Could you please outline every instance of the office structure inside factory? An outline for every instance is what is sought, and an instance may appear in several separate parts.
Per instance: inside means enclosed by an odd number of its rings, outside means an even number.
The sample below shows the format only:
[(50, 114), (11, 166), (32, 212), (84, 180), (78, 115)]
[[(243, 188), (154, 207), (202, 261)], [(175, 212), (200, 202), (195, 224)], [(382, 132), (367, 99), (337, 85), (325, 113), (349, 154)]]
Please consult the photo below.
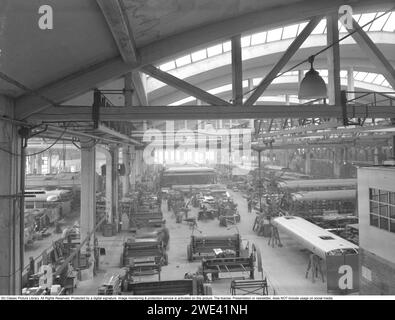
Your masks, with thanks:
[(345, 6), (344, 1), (302, 0), (210, 0), (148, 1), (126, 0), (50, 0), (46, 1), (0, 0), (0, 275), (0, 295), (395, 295), (395, 2), (356, 0)]

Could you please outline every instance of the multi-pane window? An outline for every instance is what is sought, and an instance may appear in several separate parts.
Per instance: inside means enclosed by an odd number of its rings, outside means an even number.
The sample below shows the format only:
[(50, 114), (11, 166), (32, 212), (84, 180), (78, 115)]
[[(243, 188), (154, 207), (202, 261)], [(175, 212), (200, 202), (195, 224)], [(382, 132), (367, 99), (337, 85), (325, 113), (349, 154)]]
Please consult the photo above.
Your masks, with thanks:
[(381, 229), (395, 233), (395, 192), (393, 192), (377, 189), (369, 188), (370, 212), (370, 225)]

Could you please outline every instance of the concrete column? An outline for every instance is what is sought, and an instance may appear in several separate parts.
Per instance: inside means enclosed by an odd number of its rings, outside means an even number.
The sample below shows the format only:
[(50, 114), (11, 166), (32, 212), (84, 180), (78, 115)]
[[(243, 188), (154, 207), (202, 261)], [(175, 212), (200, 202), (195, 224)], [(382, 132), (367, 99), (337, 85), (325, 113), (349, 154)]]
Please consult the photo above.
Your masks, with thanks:
[(328, 78), (328, 101), (330, 105), (334, 105), (339, 106), (341, 102), (340, 91), (341, 91), (340, 74), (340, 52), (338, 40), (339, 40), (338, 18), (338, 14), (336, 12), (335, 14), (331, 14), (326, 17), (327, 23), (327, 43), (332, 45), (327, 51)]
[[(21, 294), (21, 280), (20, 271), (23, 264), (23, 252), (24, 248), (22, 235), (23, 218), (20, 208), (22, 204), (20, 197), (0, 197), (0, 295), (8, 295)], [(0, 149), (0, 175), (2, 180), (0, 184), (0, 195), (4, 196), (20, 194), (22, 190), (21, 185), (21, 160), (19, 156), (15, 156)], [(13, 153), (20, 153), (21, 141), (16, 133), (18, 128), (9, 122), (0, 120), (0, 147), (3, 149)], [(0, 114), (11, 118), (15, 118), (13, 112), (14, 108), (12, 100), (0, 95)]]
[[(353, 91), (355, 90), (354, 83), (354, 77), (353, 73), (354, 71), (353, 67), (349, 67), (347, 70), (347, 91)], [(355, 94), (353, 93), (348, 93), (348, 99), (350, 100), (355, 98)]]
[(311, 150), (308, 149), (306, 152), (305, 163), (305, 174), (309, 175), (310, 173), (311, 175)]
[(37, 174), (40, 174), (38, 175), (42, 174), (42, 155), (40, 154), (39, 153), (36, 157), (36, 162)]
[(105, 150), (106, 162), (106, 169), (105, 186), (105, 190), (107, 221), (110, 223), (114, 222), (113, 221), (113, 211), (112, 213), (113, 207), (112, 186), (112, 157), (111, 153), (107, 150)]
[[(90, 140), (82, 140), (81, 143), (81, 206), (80, 221), (81, 241), (94, 229), (96, 222), (96, 192), (95, 187), (96, 185), (95, 180), (96, 176), (95, 172), (96, 152), (93, 142)], [(82, 249), (82, 251), (86, 250), (88, 247), (92, 248), (94, 237), (93, 235)]]
[(336, 148), (333, 152), (333, 173), (336, 178), (339, 178), (341, 175), (341, 168), (342, 160), (343, 156), (342, 155), (343, 149)]
[(136, 178), (136, 153), (134, 147), (135, 146), (131, 147), (130, 148), (130, 171), (129, 180), (130, 188), (133, 192), (135, 190)]
[(379, 165), (380, 163), (380, 149), (377, 147), (375, 147), (374, 150), (373, 158), (374, 160), (374, 165)]
[(112, 219), (116, 226), (116, 230), (118, 233), (119, 219), (119, 215), (118, 217), (119, 209), (118, 211), (119, 203), (119, 176), (118, 172), (119, 156), (119, 150), (117, 146), (111, 146), (110, 148), (110, 152), (112, 160), (111, 167), (112, 171), (111, 176), (112, 181), (111, 182), (112, 189), (111, 193), (112, 197)]
[(393, 136), (392, 137), (392, 156), (394, 160), (395, 158), (395, 135)]
[(52, 160), (52, 153), (50, 150), (48, 153), (48, 163), (47, 161), (48, 165), (48, 173), (51, 174)]
[(123, 147), (122, 158), (123, 158), (122, 161), (125, 166), (125, 174), (122, 178), (122, 195), (125, 196), (129, 193), (130, 185), (129, 174), (130, 176), (130, 159), (131, 157), (129, 147)]
[(288, 150), (284, 150), (283, 153), (283, 161), (284, 167), (287, 167), (285, 168), (289, 167), (289, 154)]

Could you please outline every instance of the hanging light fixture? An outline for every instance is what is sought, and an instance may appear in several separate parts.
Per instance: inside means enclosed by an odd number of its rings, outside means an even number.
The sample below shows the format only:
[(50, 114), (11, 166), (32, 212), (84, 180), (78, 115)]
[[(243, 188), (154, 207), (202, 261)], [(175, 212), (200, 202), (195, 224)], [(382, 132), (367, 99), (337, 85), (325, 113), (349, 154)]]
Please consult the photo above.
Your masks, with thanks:
[(313, 68), (314, 56), (310, 56), (308, 61), (311, 65), (310, 70), (306, 73), (304, 78), (300, 84), (298, 96), (299, 99), (320, 99), (327, 98), (327, 90), (326, 85), (323, 79), (315, 69)]

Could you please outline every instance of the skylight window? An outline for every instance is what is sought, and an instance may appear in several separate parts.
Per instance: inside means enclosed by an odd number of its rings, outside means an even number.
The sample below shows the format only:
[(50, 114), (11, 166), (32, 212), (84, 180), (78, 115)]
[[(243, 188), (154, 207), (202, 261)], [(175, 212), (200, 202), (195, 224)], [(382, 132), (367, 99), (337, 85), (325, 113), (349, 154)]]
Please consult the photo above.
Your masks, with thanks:
[(271, 30), (267, 32), (267, 42), (276, 41), (280, 40), (281, 38), (283, 28), (276, 28), (278, 29)]
[(251, 38), (251, 36), (245, 36), (247, 37), (242, 37), (241, 40), (241, 47), (246, 47), (250, 46)]
[[(377, 13), (365, 13), (367, 14), (362, 14), (360, 20), (359, 19), (359, 24), (361, 27), (375, 18), (376, 14)], [(372, 24), (368, 24), (367, 26), (363, 28), (366, 31), (368, 31), (371, 25)]]
[(196, 98), (192, 96), (185, 98), (181, 100), (179, 100), (173, 103), (169, 104), (169, 106), (176, 106), (180, 105), (196, 100)]
[(328, 70), (326, 69), (320, 69), (322, 70), (317, 70), (321, 76), (328, 76)]
[(253, 86), (257, 86), (262, 80), (264, 78), (254, 78), (253, 81)]
[(384, 26), (384, 25), (389, 17), (390, 13), (383, 15), (384, 12), (379, 12), (378, 14), (377, 12), (377, 17), (379, 17), (378, 19), (373, 22), (369, 30), (370, 31), (381, 31)]
[(228, 52), (231, 51), (231, 42), (229, 41), (224, 43), (223, 44), (223, 50), (224, 52)]
[(348, 73), (347, 70), (341, 70), (340, 73), (340, 77), (343, 78), (347, 78)]
[(387, 80), (385, 79), (382, 84), (382, 86), (389, 87), (391, 87)]
[(358, 22), (359, 22), (359, 20), (361, 16), (361, 14), (357, 14), (353, 15), (354, 20)]
[(187, 56), (184, 56), (180, 58), (176, 59), (176, 63), (177, 67), (181, 67), (183, 66), (191, 63), (191, 56), (189, 55), (185, 55)]
[(374, 84), (378, 85), (382, 85), (382, 84), (385, 79), (383, 75), (379, 74), (378, 74), (376, 78), (373, 81)]
[(210, 57), (221, 54), (222, 52), (222, 44), (218, 44), (220, 45), (217, 45), (207, 48), (207, 52), (209, 58)]
[(163, 71), (167, 71), (173, 69), (175, 69), (176, 68), (175, 61), (170, 61), (168, 62), (163, 64), (158, 67)]
[(363, 81), (366, 82), (370, 82), (368, 83), (374, 82), (372, 81), (376, 78), (377, 74), (375, 73), (368, 73), (368, 74), (364, 79)]
[(265, 43), (266, 41), (267, 32), (262, 32), (254, 34), (251, 37), (251, 45), (255, 45)]
[(216, 94), (228, 91), (231, 91), (232, 89), (232, 84), (228, 84), (226, 85), (209, 90), (208, 93), (215, 95)]
[(321, 238), (323, 240), (334, 240), (334, 238), (330, 236), (319, 236), (319, 238)]
[(395, 31), (395, 14), (393, 11), (385, 24), (382, 31), (391, 32)]
[(325, 30), (326, 26), (326, 19), (322, 19), (315, 28), (312, 32), (312, 34), (323, 34)]
[(206, 49), (205, 49), (198, 51), (194, 52), (191, 54), (192, 58), (193, 63), (194, 62), (207, 58), (207, 54)]
[(292, 25), (290, 26), (284, 27), (282, 38), (283, 39), (293, 38), (296, 37), (297, 32), (298, 28), (298, 25)]
[(367, 75), (367, 73), (365, 72), (358, 72), (355, 76), (354, 78), (356, 79), (354, 80), (363, 81), (364, 79)]

